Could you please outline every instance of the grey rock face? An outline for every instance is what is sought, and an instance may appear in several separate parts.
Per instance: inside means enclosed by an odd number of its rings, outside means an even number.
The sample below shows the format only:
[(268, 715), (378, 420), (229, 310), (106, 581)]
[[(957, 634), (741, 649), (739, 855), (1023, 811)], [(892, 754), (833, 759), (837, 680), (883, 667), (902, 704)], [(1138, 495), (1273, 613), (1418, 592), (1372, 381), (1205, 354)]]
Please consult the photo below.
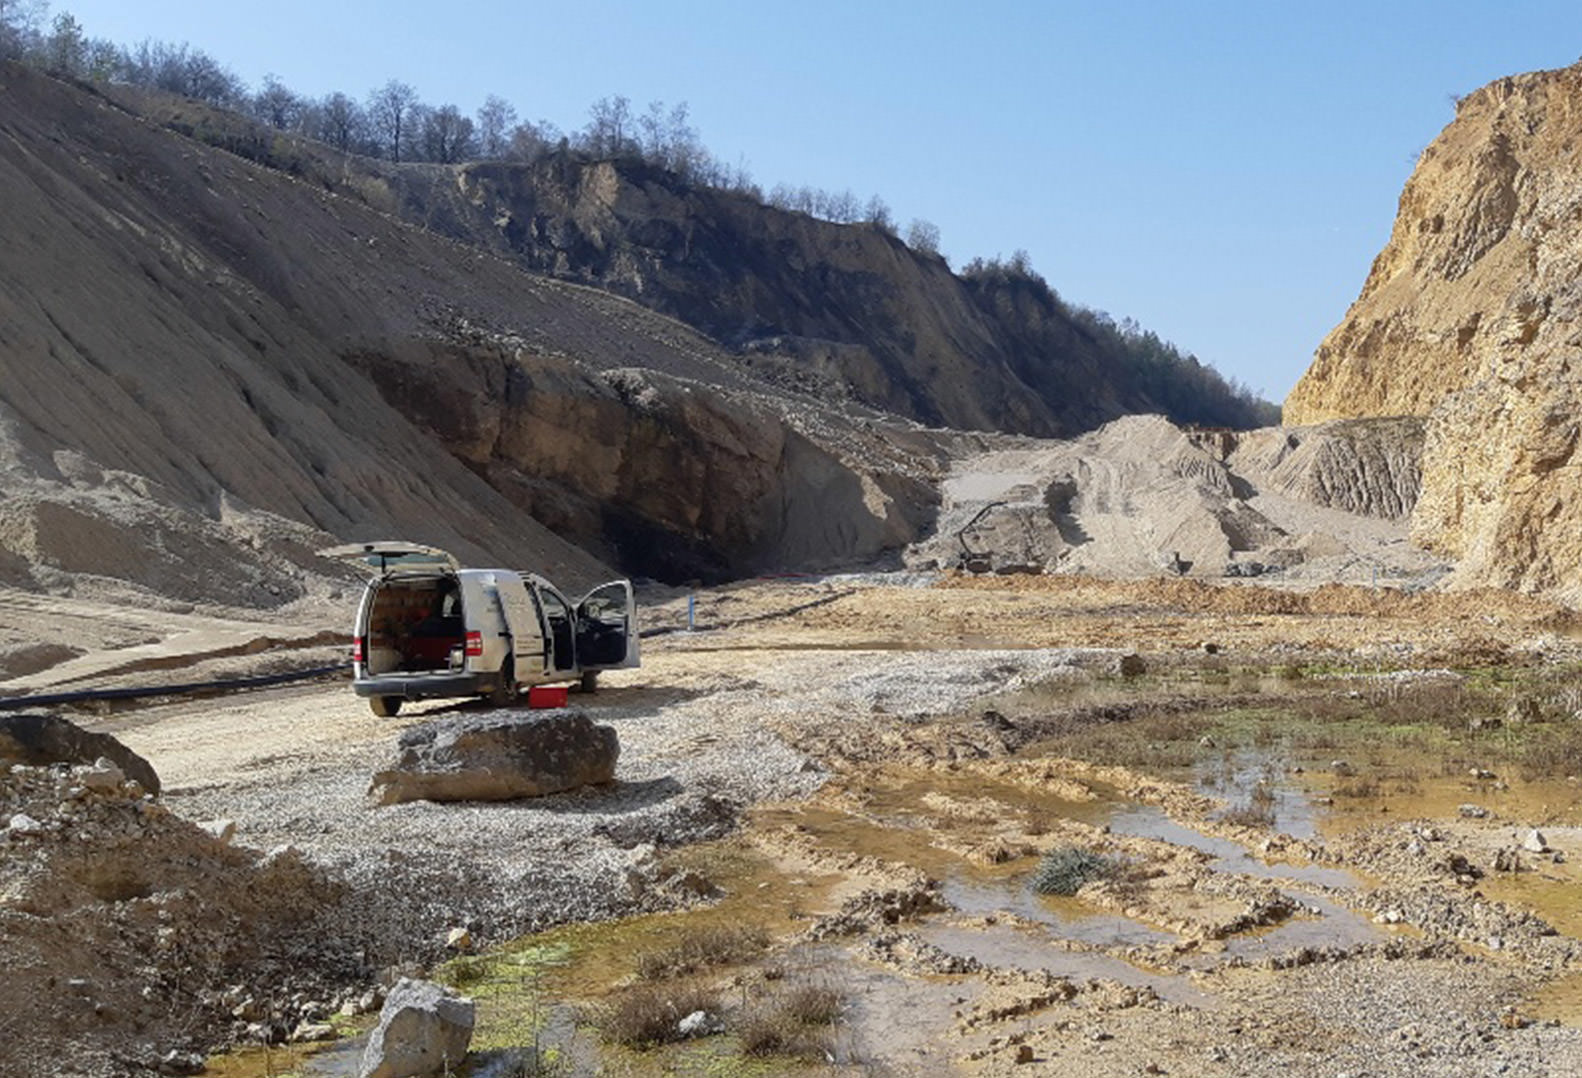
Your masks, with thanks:
[(60, 763), (75, 765), (94, 765), (102, 758), (111, 762), (128, 778), (135, 780), (148, 792), (156, 794), (160, 791), (160, 780), (151, 764), (112, 736), (86, 730), (64, 718), (41, 710), (25, 710), (0, 714), (0, 760), (32, 766), (44, 766)]
[(427, 1078), (457, 1072), (466, 1056), (475, 1021), (475, 1008), (472, 1000), (452, 994), (439, 984), (402, 978), (391, 990), (381, 1012), (379, 1023), (371, 1034), (358, 1074), (360, 1078)]
[(388, 805), (414, 800), (449, 801), (504, 800), (547, 795), (587, 785), (612, 782), (620, 750), (615, 729), (593, 723), (584, 712), (574, 711), (548, 716), (513, 714), (440, 719), (408, 730), (400, 738), (395, 763), (375, 775), (369, 792), (379, 804)]

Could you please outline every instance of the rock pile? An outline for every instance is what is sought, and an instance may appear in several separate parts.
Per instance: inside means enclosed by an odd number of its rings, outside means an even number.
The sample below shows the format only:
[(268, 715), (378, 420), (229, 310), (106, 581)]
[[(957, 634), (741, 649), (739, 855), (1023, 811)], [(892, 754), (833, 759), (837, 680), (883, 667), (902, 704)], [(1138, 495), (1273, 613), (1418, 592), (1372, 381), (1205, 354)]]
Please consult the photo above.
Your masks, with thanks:
[(111, 735), (89, 731), (59, 716), (40, 710), (22, 710), (0, 714), (0, 761), (29, 765), (69, 764), (93, 764), (102, 759), (139, 784), (143, 791), (157, 795), (162, 787), (153, 766)]
[(174, 1065), (229, 1039), (285, 1040), (309, 1018), (323, 1020), (351, 987), (371, 977), (363, 959), (331, 929), (342, 886), (288, 847), (266, 854), (229, 844), (174, 814), (107, 758), (94, 763), (41, 767), (0, 763), (0, 953), (7, 957), (7, 976), (0, 980), (0, 1012), (10, 1020), (0, 1043), (0, 1074), (117, 1073)]

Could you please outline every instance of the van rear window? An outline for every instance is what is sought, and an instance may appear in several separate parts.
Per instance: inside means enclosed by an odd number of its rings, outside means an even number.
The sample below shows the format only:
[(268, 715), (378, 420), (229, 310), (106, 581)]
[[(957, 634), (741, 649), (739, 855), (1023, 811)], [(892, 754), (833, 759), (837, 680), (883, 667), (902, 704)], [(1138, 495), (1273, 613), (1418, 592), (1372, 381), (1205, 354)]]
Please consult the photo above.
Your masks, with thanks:
[(374, 552), (361, 556), (361, 560), (382, 572), (415, 570), (450, 569), (451, 563), (446, 555), (419, 552), (399, 553), (384, 553)]

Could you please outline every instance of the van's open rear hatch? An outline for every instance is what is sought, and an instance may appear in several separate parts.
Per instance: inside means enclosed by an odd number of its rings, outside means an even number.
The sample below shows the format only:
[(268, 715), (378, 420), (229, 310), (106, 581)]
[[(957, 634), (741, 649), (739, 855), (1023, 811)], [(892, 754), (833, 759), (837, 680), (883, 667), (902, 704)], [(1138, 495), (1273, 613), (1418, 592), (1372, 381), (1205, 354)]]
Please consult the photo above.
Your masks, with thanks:
[(452, 555), (441, 549), (403, 541), (375, 541), (363, 543), (354, 543), (325, 549), (318, 552), (320, 556), (352, 562), (367, 571), (381, 575), (411, 570), (426, 572), (438, 570), (456, 571), (460, 565)]

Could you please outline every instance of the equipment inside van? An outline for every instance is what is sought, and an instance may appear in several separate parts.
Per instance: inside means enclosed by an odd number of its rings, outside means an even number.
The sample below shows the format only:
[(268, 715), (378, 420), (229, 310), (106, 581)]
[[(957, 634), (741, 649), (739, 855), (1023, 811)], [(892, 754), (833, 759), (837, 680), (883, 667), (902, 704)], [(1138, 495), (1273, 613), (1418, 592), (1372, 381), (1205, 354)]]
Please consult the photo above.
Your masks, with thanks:
[(579, 680), (584, 691), (592, 691), (599, 670), (638, 667), (640, 660), (632, 585), (624, 579), (598, 586), (573, 604), (545, 579), (534, 574), (502, 569), (464, 569), (445, 551), (416, 544), (389, 541), (344, 545), (319, 552), (324, 556), (356, 562), (372, 575), (360, 601), (353, 632), (353, 689), (380, 716), (395, 715), (404, 700), (483, 696), (502, 706), (512, 703), (524, 686)]

